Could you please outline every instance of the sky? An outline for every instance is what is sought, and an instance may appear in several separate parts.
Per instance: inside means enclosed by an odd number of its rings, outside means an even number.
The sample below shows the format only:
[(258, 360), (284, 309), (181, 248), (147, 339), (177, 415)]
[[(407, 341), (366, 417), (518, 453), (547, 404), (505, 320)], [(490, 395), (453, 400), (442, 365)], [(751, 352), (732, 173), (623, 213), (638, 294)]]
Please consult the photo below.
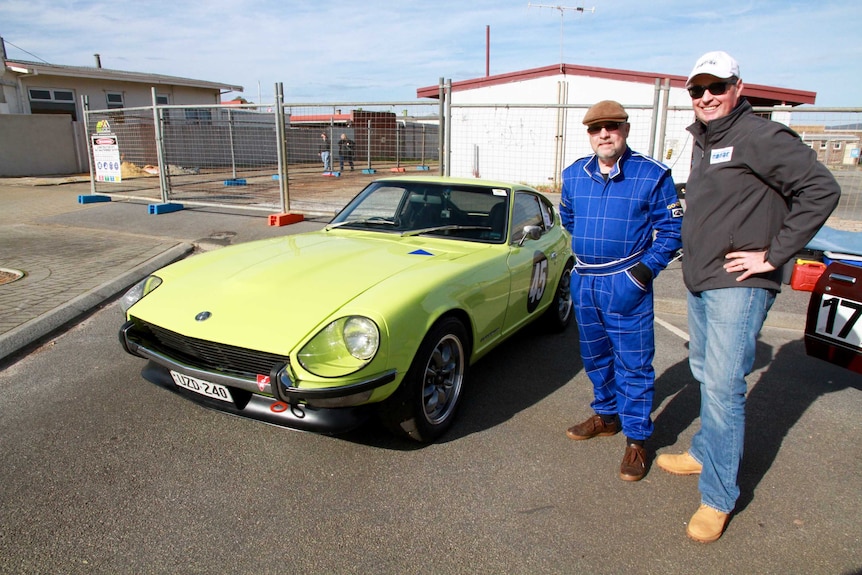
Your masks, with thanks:
[(816, 92), (816, 106), (862, 107), (862, 13), (856, 0), (764, 0), (707, 2), (696, 0), (592, 0), (589, 4), (498, 0), (365, 0), (361, 1), (231, 0), (0, 0), (0, 37), (4, 38), (8, 59), (93, 67), (98, 52), (103, 68), (183, 77), (245, 87), (243, 94), (229, 93), (224, 100), (240, 95), (253, 103), (273, 103), (276, 82), (282, 84), (287, 103), (368, 102), (415, 101), (417, 88), (437, 85), (441, 77), (455, 82), (486, 76), (486, 48), (490, 75), (554, 65), (564, 63), (664, 74), (687, 75), (697, 58), (708, 50), (726, 50), (739, 61), (743, 82)]

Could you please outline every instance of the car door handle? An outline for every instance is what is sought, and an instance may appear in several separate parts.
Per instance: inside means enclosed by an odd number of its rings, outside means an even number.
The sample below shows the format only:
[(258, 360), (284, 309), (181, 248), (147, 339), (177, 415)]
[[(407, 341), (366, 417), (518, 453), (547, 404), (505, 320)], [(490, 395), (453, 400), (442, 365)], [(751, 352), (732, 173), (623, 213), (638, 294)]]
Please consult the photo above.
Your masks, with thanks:
[(555, 251), (553, 252), (551, 252), (551, 254), (549, 256), (551, 260), (553, 260), (557, 258), (557, 252)]

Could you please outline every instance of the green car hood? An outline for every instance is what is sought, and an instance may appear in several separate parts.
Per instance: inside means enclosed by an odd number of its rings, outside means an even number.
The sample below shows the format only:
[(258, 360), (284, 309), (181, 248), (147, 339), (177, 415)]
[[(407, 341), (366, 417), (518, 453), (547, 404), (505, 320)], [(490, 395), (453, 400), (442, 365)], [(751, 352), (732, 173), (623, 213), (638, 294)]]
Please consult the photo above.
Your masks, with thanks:
[[(447, 241), (416, 237), (402, 238), (382, 233), (368, 233), (337, 230), (307, 233), (238, 245), (195, 256), (162, 269), (154, 274), (163, 280), (162, 284), (130, 309), (130, 315), (186, 336), (286, 355), (301, 341), (321, 328), (329, 317), (360, 294), (410, 268), (418, 266), (439, 266), (442, 260), (450, 261), (490, 246), (484, 244)], [(202, 311), (212, 315), (205, 322), (194, 319)], [(387, 302), (381, 300), (375, 311), (385, 312)]]

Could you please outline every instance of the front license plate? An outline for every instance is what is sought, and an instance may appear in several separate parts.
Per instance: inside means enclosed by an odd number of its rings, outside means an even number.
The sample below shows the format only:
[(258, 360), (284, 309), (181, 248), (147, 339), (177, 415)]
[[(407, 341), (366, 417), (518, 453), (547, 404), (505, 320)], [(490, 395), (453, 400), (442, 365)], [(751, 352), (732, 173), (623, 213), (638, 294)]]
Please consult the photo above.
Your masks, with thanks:
[(836, 340), (857, 349), (862, 349), (862, 321), (858, 321), (862, 315), (862, 303), (838, 297), (823, 295), (818, 313), (815, 331), (819, 335)]
[(227, 387), (195, 378), (174, 371), (170, 371), (171, 375), (176, 384), (183, 388), (205, 396), (227, 402), (233, 403), (232, 397)]

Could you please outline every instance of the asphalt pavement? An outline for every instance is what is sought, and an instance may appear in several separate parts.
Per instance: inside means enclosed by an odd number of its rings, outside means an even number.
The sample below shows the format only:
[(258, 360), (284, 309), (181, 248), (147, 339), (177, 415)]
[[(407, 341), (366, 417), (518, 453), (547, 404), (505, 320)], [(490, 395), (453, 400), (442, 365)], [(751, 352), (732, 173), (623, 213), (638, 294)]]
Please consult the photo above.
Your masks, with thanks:
[[(716, 545), (698, 546), (684, 538), (684, 524), (697, 504), (697, 482), (652, 470), (642, 482), (627, 485), (615, 479), (621, 443), (568, 441), (562, 430), (588, 413), (591, 388), (571, 349), (576, 336), (516, 339), (471, 371), (473, 393), (451, 433), (428, 449), (404, 448), (373, 428), (337, 441), (310, 433), (297, 440), (286, 432), (268, 433), (258, 423), (211, 413), (162, 393), (152, 385), (128, 385), (142, 362), (121, 352), (115, 335), (121, 319), (114, 300), (135, 282), (171, 261), (223, 246), (321, 228), (329, 218), (316, 216), (286, 227), (269, 226), (267, 213), (210, 208), (151, 214), (146, 203), (128, 200), (83, 204), (77, 198), (90, 192), (87, 181), (60, 179), (0, 180), (0, 426), (5, 473), (0, 476), (0, 572), (88, 572), (487, 573), (861, 573), (859, 466), (852, 453), (859, 440), (859, 376), (805, 356), (801, 340), (809, 293), (785, 289), (775, 303), (761, 342), (747, 404), (746, 465), (740, 480), (743, 494), (729, 531)], [(657, 278), (656, 424), (650, 452), (681, 452), (696, 429), (699, 395), (689, 373), (685, 348), (685, 290), (678, 261)], [(291, 491), (275, 497), (270, 478), (287, 478)], [(228, 568), (241, 559), (248, 569)]]
[(329, 217), (311, 216), (302, 222), (288, 226), (270, 226), (267, 212), (206, 208), (187, 208), (173, 213), (151, 214), (148, 204), (142, 201), (118, 200), (83, 204), (78, 196), (90, 196), (90, 187), (86, 178), (0, 178), (0, 366), (48, 339), (54, 334), (121, 294), (130, 286), (165, 265), (194, 253), (233, 244), (319, 228)]

